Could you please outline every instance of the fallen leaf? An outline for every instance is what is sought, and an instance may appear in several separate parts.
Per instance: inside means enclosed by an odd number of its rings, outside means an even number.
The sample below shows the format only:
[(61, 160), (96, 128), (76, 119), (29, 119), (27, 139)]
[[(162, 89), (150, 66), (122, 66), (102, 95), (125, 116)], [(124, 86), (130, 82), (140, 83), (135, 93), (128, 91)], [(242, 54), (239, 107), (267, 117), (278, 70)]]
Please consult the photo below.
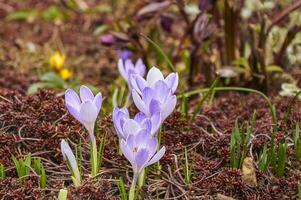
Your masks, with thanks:
[(257, 187), (256, 171), (255, 170), (253, 162), (253, 159), (249, 157), (246, 157), (243, 162), (242, 169), (242, 179), (244, 183), (251, 187)]
[(226, 196), (221, 194), (217, 194), (217, 200), (236, 200), (234, 198)]

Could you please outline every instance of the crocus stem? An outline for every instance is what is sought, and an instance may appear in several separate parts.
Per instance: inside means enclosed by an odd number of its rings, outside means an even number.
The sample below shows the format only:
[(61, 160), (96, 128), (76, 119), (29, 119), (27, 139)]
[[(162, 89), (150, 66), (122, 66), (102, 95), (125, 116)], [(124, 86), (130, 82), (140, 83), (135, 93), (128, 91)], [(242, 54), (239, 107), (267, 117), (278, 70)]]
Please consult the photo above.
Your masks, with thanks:
[(134, 200), (135, 198), (135, 191), (137, 179), (137, 175), (134, 175), (132, 183), (130, 188), (129, 195), (129, 200)]
[(146, 170), (145, 167), (141, 172), (138, 178), (138, 188), (141, 189), (141, 188), (144, 184), (145, 180)]
[(95, 177), (97, 175), (98, 169), (97, 154), (97, 147), (96, 140), (93, 140), (91, 143), (91, 149), (92, 147), (91, 156), (91, 167), (92, 171), (91, 173), (92, 177)]

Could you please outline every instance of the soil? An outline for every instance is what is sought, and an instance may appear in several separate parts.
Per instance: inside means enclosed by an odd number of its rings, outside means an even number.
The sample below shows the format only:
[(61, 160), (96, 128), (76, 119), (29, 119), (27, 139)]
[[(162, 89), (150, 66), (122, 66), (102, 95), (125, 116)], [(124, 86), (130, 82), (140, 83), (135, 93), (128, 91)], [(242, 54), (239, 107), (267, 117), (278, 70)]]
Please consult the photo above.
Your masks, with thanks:
[[(1, 94), (2, 98), (0, 104), (1, 137), (0, 162), (4, 164), (7, 170), (7, 178), (0, 181), (0, 197), (6, 199), (25, 199), (29, 197), (35, 199), (55, 199), (58, 190), (66, 186), (69, 191), (70, 199), (118, 199), (117, 179), (122, 176), (129, 184), (131, 172), (128, 162), (117, 151), (118, 140), (112, 128), (111, 116), (103, 116), (98, 119), (98, 125), (100, 134), (97, 138), (99, 143), (103, 135), (106, 135), (106, 147), (100, 175), (97, 180), (92, 180), (86, 175), (83, 187), (76, 189), (72, 186), (65, 163), (60, 152), (59, 144), (61, 139), (66, 139), (77, 144), (81, 138), (83, 145), (88, 143), (88, 135), (82, 126), (71, 116), (66, 112), (63, 97), (52, 90), (43, 89), (31, 96), (26, 95), (26, 87), (33, 80), (8, 69), (2, 76), (10, 80), (8, 84), (0, 80)], [(178, 199), (212, 199), (217, 193), (237, 199), (297, 199), (297, 184), (301, 177), (299, 172), (300, 164), (295, 164), (286, 173), (285, 178), (278, 178), (270, 174), (265, 174), (256, 170), (258, 187), (252, 189), (241, 180), (241, 170), (229, 168), (229, 150), (230, 136), (237, 118), (239, 124), (250, 120), (255, 109), (257, 114), (252, 150), (252, 156), (256, 157), (268, 139), (265, 135), (271, 135), (272, 121), (266, 102), (258, 96), (250, 94), (224, 93), (217, 97), (213, 104), (205, 104), (193, 122), (182, 117), (180, 112), (175, 112), (165, 121), (162, 136), (162, 145), (166, 146), (167, 152), (160, 162), (161, 166), (161, 179), (157, 179), (155, 165), (143, 189), (146, 199), (162, 192), (160, 198), (164, 199), (165, 195), (174, 196), (183, 196)], [(39, 189), (37, 178), (33, 176), (26, 179), (24, 185), (20, 187), (10, 155), (21, 157), (29, 153), (36, 157), (41, 157), (47, 171), (47, 190)], [(277, 138), (279, 142), (286, 133), (290, 133), (296, 121), (301, 121), (300, 102), (294, 102), (288, 124), (283, 120), (291, 98), (276, 99), (272, 101), (277, 106), (278, 126)], [(193, 173), (191, 183), (185, 184), (183, 173), (184, 146), (188, 149), (189, 165)], [(83, 164), (88, 175), (89, 168), (88, 159), (88, 145), (83, 146), (84, 159)], [(173, 192), (166, 195), (166, 191)]]
[[(119, 76), (115, 66), (118, 49), (110, 50), (100, 45), (98, 37), (92, 34), (96, 27), (111, 20), (107, 15), (100, 14), (95, 16), (73, 13), (71, 18), (63, 23), (50, 23), (39, 19), (33, 22), (15, 21), (7, 21), (4, 16), (13, 11), (29, 8), (45, 9), (51, 5), (57, 5), (57, 1), (53, 0), (42, 1), (34, 0), (23, 1), (3, 0), (0, 3), (0, 147), (0, 163), (5, 165), (7, 178), (0, 180), (0, 199), (56, 199), (60, 189), (66, 187), (68, 191), (68, 199), (74, 199), (113, 200), (120, 199), (117, 183), (121, 176), (125, 182), (128, 191), (132, 175), (129, 164), (125, 158), (118, 153), (118, 139), (112, 126), (112, 120), (110, 115), (102, 115), (97, 122), (98, 131), (97, 142), (99, 143), (104, 135), (106, 139), (106, 145), (100, 174), (97, 178), (92, 180), (89, 176), (89, 154), (88, 135), (84, 128), (66, 111), (63, 95), (53, 90), (43, 89), (32, 95), (25, 94), (29, 85), (40, 80), (36, 73), (40, 68), (41, 58), (36, 54), (49, 55), (49, 49), (59, 49), (65, 52), (69, 63), (78, 78), (99, 87), (105, 97), (108, 92), (107, 85)], [(175, 112), (164, 122), (161, 145), (167, 148), (166, 154), (160, 161), (161, 170), (157, 171), (157, 165), (152, 166), (145, 185), (142, 189), (143, 199), (181, 199), (214, 199), (222, 195), (236, 199), (258, 200), (287, 199), (297, 199), (297, 191), (298, 182), (301, 178), (300, 163), (293, 161), (292, 146), (289, 146), (288, 157), (292, 161), (287, 168), (284, 178), (277, 178), (272, 173), (270, 168), (267, 174), (260, 172), (256, 166), (257, 187), (250, 187), (242, 179), (241, 170), (230, 168), (230, 160), (229, 151), (230, 137), (236, 121), (240, 125), (252, 119), (252, 114), (256, 111), (256, 127), (253, 133), (252, 144), (247, 156), (258, 160), (258, 154), (269, 140), (273, 124), (267, 103), (260, 97), (253, 94), (229, 93), (219, 93), (212, 104), (205, 104), (199, 112), (194, 121), (182, 117), (180, 112)], [(290, 119), (285, 120), (285, 116), (291, 104), (293, 98), (283, 98), (275, 97), (271, 99), (277, 110), (278, 128), (275, 141), (280, 142), (282, 138), (290, 136), (296, 122), (301, 122), (301, 101), (292, 102)], [(83, 143), (83, 164), (85, 175), (82, 187), (78, 189), (73, 186), (68, 169), (60, 151), (60, 139), (67, 139), (74, 150), (74, 144)], [(20, 185), (11, 157), (13, 155), (20, 158), (29, 153), (34, 157), (41, 158), (47, 173), (47, 189), (40, 189), (37, 177), (33, 174), (25, 179), (24, 183)], [(188, 153), (188, 162), (192, 173), (190, 185), (185, 182), (184, 171), (184, 150), (186, 146)], [(36, 52), (32, 53), (28, 52), (27, 47), (28, 41), (36, 47)], [(299, 71), (294, 75), (300, 77)], [(88, 1), (93, 4), (97, 1)]]

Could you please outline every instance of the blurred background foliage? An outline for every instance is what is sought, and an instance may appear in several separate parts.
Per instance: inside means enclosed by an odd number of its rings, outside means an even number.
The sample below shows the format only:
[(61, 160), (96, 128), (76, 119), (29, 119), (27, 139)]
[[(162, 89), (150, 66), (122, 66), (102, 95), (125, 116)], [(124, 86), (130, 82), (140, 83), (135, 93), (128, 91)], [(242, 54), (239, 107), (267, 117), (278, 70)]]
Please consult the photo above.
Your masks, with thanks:
[[(174, 70), (180, 73), (181, 79), (181, 92), (201, 87), (209, 87), (217, 76), (222, 77), (218, 85), (229, 86), (240, 86), (253, 88), (266, 93), (276, 94), (281, 90), (280, 95), (295, 95), (301, 84), (301, 72), (300, 68), (301, 60), (301, 20), (300, 13), (301, 1), (297, 0), (189, 0), (162, 0), (154, 1), (149, 0), (137, 1), (113, 0), (109, 1), (58, 0), (44, 6), (10, 11), (4, 18), (8, 21), (18, 21), (22, 23), (34, 23), (38, 21), (42, 21), (60, 26), (74, 19), (77, 14), (86, 18), (96, 19), (96, 23), (88, 28), (93, 29), (90, 34), (97, 38), (98, 44), (105, 54), (111, 55), (112, 50), (114, 60), (107, 61), (115, 71), (119, 52), (126, 49), (132, 51), (136, 58), (142, 57), (148, 67), (155, 65), (164, 70)], [(43, 61), (38, 70), (41, 78), (50, 71), (44, 69), (49, 67), (48, 58), (58, 49), (65, 54), (69, 69), (73, 76), (63, 81), (72, 82), (81, 82), (76, 79), (81, 79), (80, 72), (86, 69), (77, 70), (74, 74), (71, 69), (83, 60), (86, 55), (74, 57), (69, 56), (63, 44), (45, 45), (40, 50), (30, 43), (26, 43), (27, 48), (32, 52), (36, 52), (35, 57)], [(174, 69), (170, 68), (167, 57), (173, 62)], [(98, 59), (106, 59), (105, 56)], [(61, 83), (60, 88), (64, 88)]]

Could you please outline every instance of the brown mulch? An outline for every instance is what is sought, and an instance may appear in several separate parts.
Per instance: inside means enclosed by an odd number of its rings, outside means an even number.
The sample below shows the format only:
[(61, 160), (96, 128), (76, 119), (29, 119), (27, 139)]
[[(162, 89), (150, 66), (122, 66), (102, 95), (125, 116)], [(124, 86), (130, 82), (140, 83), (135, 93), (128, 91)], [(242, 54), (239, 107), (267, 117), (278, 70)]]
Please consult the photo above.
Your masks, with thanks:
[[(160, 162), (162, 166), (163, 177), (174, 176), (175, 180), (184, 185), (182, 178), (183, 170), (183, 150), (185, 146), (189, 149), (189, 162), (193, 173), (192, 178), (192, 186), (185, 186), (186, 195), (192, 198), (201, 195), (210, 195), (222, 194), (239, 199), (296, 199), (297, 181), (301, 178), (297, 168), (287, 171), (286, 178), (277, 178), (257, 171), (258, 188), (251, 188), (242, 181), (240, 171), (236, 169), (229, 168), (229, 147), (230, 137), (236, 118), (240, 124), (251, 119), (254, 109), (257, 113), (255, 134), (263, 134), (270, 135), (272, 126), (270, 114), (266, 104), (260, 97), (249, 94), (230, 93), (221, 95), (212, 105), (205, 105), (200, 112), (194, 122), (184, 119), (178, 111), (173, 114), (164, 122), (162, 142), (167, 148), (166, 154)], [(31, 178), (25, 181), (25, 185), (21, 187), (17, 182), (16, 176), (11, 159), (11, 155), (20, 156), (30, 152), (44, 159), (46, 163), (46, 171), (51, 164), (63, 167), (65, 173), (67, 169), (62, 159), (59, 147), (60, 139), (67, 138), (77, 144), (82, 137), (84, 143), (88, 143), (88, 137), (83, 127), (66, 112), (63, 97), (57, 95), (53, 90), (41, 90), (36, 94), (29, 96), (25, 95), (22, 83), (16, 74), (16, 81), (9, 84), (1, 83), (1, 91), (12, 91), (0, 94), (8, 100), (0, 100), (0, 119), (2, 127), (0, 134), (1, 141), (0, 154), (0, 162), (6, 166), (8, 178), (0, 181), (0, 185), (5, 185), (10, 187), (0, 187), (0, 196), (7, 195), (14, 199), (22, 199), (27, 194), (31, 194), (38, 200), (42, 192), (38, 189), (38, 184)], [(110, 116), (102, 116), (98, 122), (100, 133), (107, 136), (106, 146), (102, 170), (107, 171), (99, 180), (116, 179), (120, 176), (124, 177), (130, 172), (127, 161), (117, 153), (118, 142), (113, 130)], [(73, 199), (87, 198), (94, 199), (114, 199), (119, 195), (115, 184), (111, 182), (103, 182), (105, 187), (99, 186), (99, 181), (94, 182), (87, 178), (80, 190), (73, 188), (70, 181), (65, 182)], [(292, 108), (292, 113), (288, 124), (284, 124), (284, 116), (291, 98), (276, 99), (273, 100), (277, 108), (279, 130), (276, 138), (282, 138), (287, 133), (284, 128), (290, 133), (296, 121), (301, 121), (300, 102), (295, 102)], [(57, 190), (64, 186), (63, 181), (55, 180), (60, 172), (59, 167), (56, 173), (48, 172), (49, 180), (48, 187)], [(253, 141), (253, 154), (258, 153), (264, 143), (268, 142), (267, 137), (256, 137)], [(147, 190), (147, 184), (144, 190), (146, 195), (153, 195), (153, 191)], [(54, 197), (58, 193), (52, 192), (45, 192), (49, 196)], [(88, 159), (87, 147), (85, 147), (84, 158)], [(181, 193), (180, 189), (174, 188), (175, 195)], [(87, 163), (83, 163), (85, 167), (89, 167)], [(26, 184), (31, 186), (29, 191)], [(23, 85), (27, 85), (26, 80)]]

